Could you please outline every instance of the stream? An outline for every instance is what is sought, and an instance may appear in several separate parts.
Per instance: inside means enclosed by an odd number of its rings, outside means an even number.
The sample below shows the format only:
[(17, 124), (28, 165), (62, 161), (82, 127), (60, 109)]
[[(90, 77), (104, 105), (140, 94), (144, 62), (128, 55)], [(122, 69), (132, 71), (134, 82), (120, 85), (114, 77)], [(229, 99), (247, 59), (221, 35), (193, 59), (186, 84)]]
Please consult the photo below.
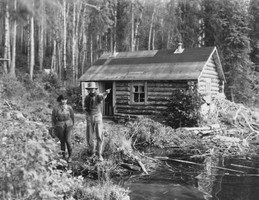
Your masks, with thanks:
[(231, 158), (225, 159), (212, 157), (208, 157), (199, 165), (195, 165), (188, 163), (172, 161), (172, 160), (165, 161), (165, 166), (151, 174), (136, 178), (129, 179), (128, 181), (125, 181), (123, 185), (130, 190), (130, 199), (133, 200), (210, 200), (259, 200), (259, 172), (258, 174), (259, 163), (258, 159), (244, 158)]

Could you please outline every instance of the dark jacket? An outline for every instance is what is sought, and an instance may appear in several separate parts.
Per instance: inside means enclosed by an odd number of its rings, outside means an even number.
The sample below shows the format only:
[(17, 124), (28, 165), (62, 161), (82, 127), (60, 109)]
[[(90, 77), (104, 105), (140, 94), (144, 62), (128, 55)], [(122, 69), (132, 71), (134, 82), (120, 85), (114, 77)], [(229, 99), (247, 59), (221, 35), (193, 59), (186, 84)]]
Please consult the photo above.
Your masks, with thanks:
[(62, 127), (66, 125), (68, 127), (70, 127), (74, 125), (74, 112), (71, 106), (67, 105), (64, 109), (60, 104), (59, 106), (55, 107), (52, 112), (52, 126), (60, 126)]

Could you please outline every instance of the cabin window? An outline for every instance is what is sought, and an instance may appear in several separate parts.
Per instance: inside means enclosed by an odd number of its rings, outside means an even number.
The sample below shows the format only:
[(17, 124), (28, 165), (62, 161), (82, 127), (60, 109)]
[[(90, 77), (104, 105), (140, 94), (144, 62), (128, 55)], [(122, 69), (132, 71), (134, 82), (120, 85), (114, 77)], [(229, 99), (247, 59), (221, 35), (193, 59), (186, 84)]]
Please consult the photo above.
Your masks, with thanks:
[(133, 83), (132, 86), (132, 95), (131, 93), (132, 98), (130, 99), (132, 99), (132, 103), (145, 103), (146, 101), (146, 84), (144, 83)]

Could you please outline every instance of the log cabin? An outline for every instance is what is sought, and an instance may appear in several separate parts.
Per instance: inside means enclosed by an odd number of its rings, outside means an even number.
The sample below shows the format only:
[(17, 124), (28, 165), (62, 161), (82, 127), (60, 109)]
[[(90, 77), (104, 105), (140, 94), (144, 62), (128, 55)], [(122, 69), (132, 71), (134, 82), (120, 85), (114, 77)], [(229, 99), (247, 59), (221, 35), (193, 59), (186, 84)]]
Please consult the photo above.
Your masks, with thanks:
[(128, 52), (117, 52), (113, 54), (105, 53), (81, 76), (79, 80), (81, 84), (83, 99), (87, 92), (85, 88), (87, 82), (95, 82), (98, 84), (99, 92), (103, 92), (107, 89), (112, 88), (111, 92), (106, 99), (103, 106), (103, 116), (112, 116), (116, 118), (125, 117), (134, 117), (146, 115), (152, 115), (167, 109), (167, 103), (174, 90), (179, 89), (186, 89), (191, 82), (197, 83), (198, 91), (202, 94), (208, 96), (216, 95), (220, 93), (224, 93), (224, 87), (225, 79), (219, 56), (216, 47), (208, 47), (185, 49), (180, 45), (176, 50), (156, 50)]

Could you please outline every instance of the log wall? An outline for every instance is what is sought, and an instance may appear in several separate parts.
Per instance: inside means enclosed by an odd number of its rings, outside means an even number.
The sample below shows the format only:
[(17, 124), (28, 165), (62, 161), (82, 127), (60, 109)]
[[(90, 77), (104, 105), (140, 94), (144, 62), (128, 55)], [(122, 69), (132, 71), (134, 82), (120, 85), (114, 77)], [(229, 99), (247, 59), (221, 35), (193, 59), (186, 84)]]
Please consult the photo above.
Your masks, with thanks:
[(218, 94), (220, 90), (220, 86), (221, 82), (217, 71), (216, 66), (213, 60), (214, 59), (210, 59), (206, 66), (204, 68), (198, 81), (198, 89), (201, 94), (206, 94), (206, 82), (209, 78), (210, 82), (211, 91), (210, 89), (210, 95), (214, 95)]
[(181, 82), (165, 81), (147, 81), (146, 86), (147, 98), (145, 103), (132, 103), (131, 98), (131, 87), (134, 82), (126, 81), (115, 82), (115, 88), (116, 92), (115, 99), (115, 104), (114, 115), (151, 115), (162, 111), (166, 109), (168, 101), (174, 90), (181, 88), (186, 88), (186, 81)]

